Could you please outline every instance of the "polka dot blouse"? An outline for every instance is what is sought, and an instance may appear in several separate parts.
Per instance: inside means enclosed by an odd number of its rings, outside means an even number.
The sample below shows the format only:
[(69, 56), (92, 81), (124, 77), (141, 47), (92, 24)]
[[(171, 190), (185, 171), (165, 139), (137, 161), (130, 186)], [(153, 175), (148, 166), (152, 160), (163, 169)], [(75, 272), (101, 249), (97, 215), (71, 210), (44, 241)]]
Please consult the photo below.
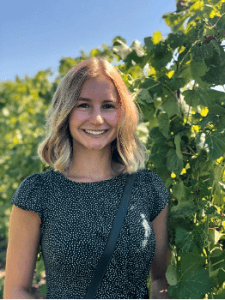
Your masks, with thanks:
[[(75, 182), (67, 178), (62, 173), (52, 170), (46, 172), (33, 174), (24, 179), (13, 196), (11, 203), (25, 210), (30, 210), (38, 213), (41, 219), (41, 237), (40, 241), (46, 274), (47, 291), (46, 299), (82, 299), (94, 275), (98, 263), (104, 251), (111, 228), (120, 204), (127, 180), (129, 174), (123, 174), (107, 180), (95, 182)], [(151, 223), (164, 208), (169, 201), (170, 195), (163, 182), (155, 172), (146, 169), (138, 170), (132, 191), (127, 213), (122, 226), (113, 255), (96, 295), (96, 299), (143, 299), (148, 298), (147, 280), (155, 252), (155, 234)]]

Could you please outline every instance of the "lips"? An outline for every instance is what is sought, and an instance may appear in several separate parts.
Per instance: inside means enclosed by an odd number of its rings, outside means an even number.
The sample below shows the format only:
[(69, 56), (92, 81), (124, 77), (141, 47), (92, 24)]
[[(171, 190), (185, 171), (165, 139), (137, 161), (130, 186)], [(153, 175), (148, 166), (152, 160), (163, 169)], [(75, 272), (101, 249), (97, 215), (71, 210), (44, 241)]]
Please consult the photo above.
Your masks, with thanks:
[[(105, 130), (104, 133), (100, 134), (95, 134), (87, 133), (84, 129), (83, 132), (89, 135), (92, 135), (94, 137), (100, 137), (106, 133), (109, 131), (107, 130)], [(103, 130), (102, 129), (102, 131), (103, 131)]]

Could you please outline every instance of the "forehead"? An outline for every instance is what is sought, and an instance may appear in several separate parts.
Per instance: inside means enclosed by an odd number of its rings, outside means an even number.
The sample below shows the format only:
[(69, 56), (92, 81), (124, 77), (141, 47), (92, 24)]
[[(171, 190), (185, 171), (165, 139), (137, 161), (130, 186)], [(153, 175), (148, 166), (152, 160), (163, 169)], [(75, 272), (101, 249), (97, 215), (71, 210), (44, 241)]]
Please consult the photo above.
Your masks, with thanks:
[(100, 75), (94, 78), (91, 78), (86, 81), (85, 82), (81, 90), (81, 92), (93, 92), (108, 93), (108, 92), (112, 93), (116, 93), (116, 88), (112, 80), (109, 78), (103, 75)]

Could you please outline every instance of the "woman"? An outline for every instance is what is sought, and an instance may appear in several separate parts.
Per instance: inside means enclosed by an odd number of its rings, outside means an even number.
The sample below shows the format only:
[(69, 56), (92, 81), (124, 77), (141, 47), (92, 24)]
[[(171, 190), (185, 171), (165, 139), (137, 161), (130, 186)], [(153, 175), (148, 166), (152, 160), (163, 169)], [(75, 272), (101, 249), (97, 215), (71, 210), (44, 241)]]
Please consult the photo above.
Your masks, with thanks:
[(76, 299), (83, 298), (94, 274), (96, 267), (105, 247), (129, 174), (138, 172), (133, 188), (127, 214), (124, 220), (113, 255), (96, 296), (99, 299), (134, 299), (149, 298), (146, 279), (151, 272), (151, 293), (153, 298), (168, 298), (166, 277), (168, 246), (168, 203), (170, 195), (162, 181), (157, 174), (145, 168), (145, 159), (146, 149), (136, 135), (136, 130), (139, 120), (138, 110), (118, 71), (105, 58), (91, 58), (78, 64), (67, 73), (58, 89), (54, 94), (50, 110), (47, 117), (48, 134), (38, 148), (38, 154), (43, 162), (53, 167), (50, 171), (33, 174), (24, 179), (16, 191), (11, 202), (13, 206), (10, 220), (4, 291), (4, 298), (32, 298), (31, 291), (33, 277), (39, 246), (41, 244), (46, 273), (47, 291), (46, 298)]

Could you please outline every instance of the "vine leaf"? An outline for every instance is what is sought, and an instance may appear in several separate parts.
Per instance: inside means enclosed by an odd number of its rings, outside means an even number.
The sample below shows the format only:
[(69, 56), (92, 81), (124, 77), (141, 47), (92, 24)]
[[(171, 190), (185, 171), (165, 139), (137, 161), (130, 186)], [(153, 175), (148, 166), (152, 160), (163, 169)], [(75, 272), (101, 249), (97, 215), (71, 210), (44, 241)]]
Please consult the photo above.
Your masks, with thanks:
[(206, 151), (208, 153), (210, 160), (215, 160), (219, 158), (224, 155), (225, 149), (225, 133), (224, 131), (222, 132), (216, 132), (210, 133), (212, 132), (202, 133), (197, 133), (196, 138), (196, 146), (198, 151), (200, 151), (202, 149)]
[(176, 135), (175, 138), (174, 143), (175, 141), (176, 149), (176, 153), (179, 158), (183, 160), (183, 155), (182, 155), (180, 146), (181, 142), (181, 137), (180, 133)]
[(167, 154), (167, 166), (168, 170), (169, 170), (177, 175), (177, 176), (180, 175), (181, 172), (183, 168), (183, 160), (178, 157), (175, 149), (170, 149)]

